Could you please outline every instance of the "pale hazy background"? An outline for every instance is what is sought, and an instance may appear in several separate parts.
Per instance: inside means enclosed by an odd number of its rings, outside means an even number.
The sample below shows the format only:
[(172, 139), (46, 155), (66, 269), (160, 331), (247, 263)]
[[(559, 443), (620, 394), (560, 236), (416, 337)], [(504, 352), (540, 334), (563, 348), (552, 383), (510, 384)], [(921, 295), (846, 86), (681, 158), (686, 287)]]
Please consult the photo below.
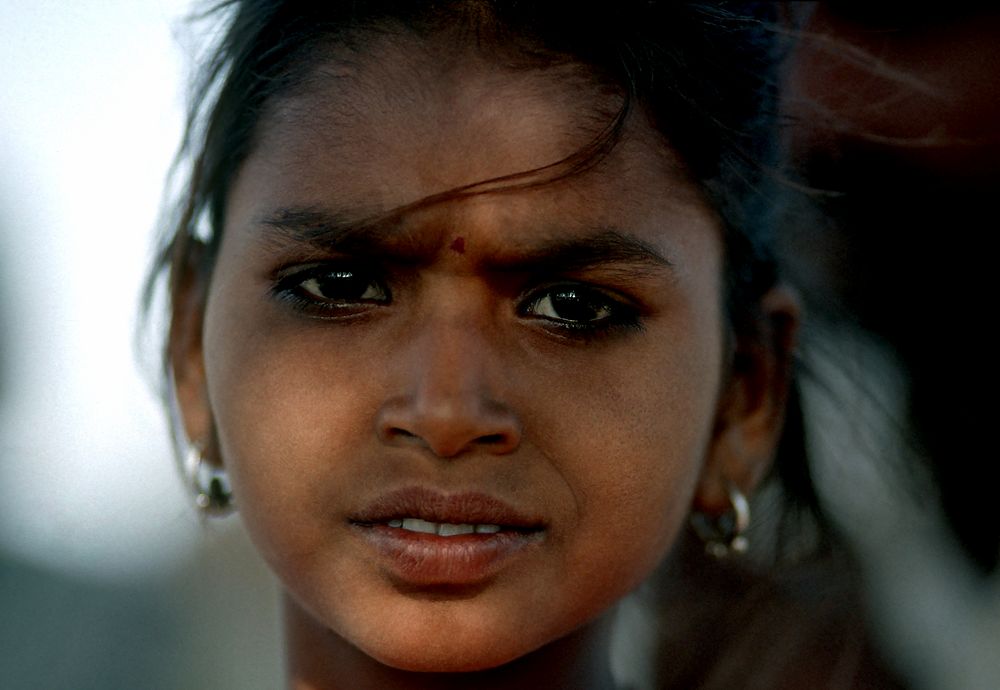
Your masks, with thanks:
[(147, 266), (166, 173), (180, 136), (190, 33), (181, 24), (189, 3), (184, 0), (3, 0), (0, 4), (0, 688), (274, 688), (281, 674), (275, 588), (246, 544), (236, 522), (203, 528), (177, 477), (162, 414), (133, 349), (140, 285)]
[(2, 415), (0, 478), (0, 543), (3, 549), (57, 569), (110, 580), (159, 574), (191, 546), (197, 527), (175, 477), (160, 411), (140, 373), (132, 347), (137, 308), (137, 289), (146, 266), (164, 177), (179, 137), (182, 119), (182, 60), (171, 31), (188, 4), (183, 0), (6, 0), (0, 7), (0, 258), (7, 316), (6, 331), (7, 402)]

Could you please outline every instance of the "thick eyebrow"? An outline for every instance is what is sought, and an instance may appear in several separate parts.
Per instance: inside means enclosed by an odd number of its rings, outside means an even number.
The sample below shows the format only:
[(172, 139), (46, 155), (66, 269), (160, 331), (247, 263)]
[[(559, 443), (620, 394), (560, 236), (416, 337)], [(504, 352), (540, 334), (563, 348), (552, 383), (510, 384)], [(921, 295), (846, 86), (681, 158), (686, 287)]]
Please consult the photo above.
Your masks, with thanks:
[(279, 245), (292, 244), (309, 244), (318, 250), (333, 251), (349, 251), (356, 247), (376, 245), (385, 241), (399, 226), (399, 220), (392, 216), (382, 219), (350, 213), (336, 213), (322, 209), (308, 208), (281, 208), (260, 218), (257, 223), (263, 231), (265, 240)]
[(661, 272), (672, 267), (673, 263), (659, 252), (655, 247), (632, 235), (614, 228), (604, 227), (579, 236), (542, 241), (521, 250), (516, 257), (488, 260), (490, 267), (500, 272), (551, 273), (568, 273), (597, 268), (605, 268), (620, 273), (640, 277)]
[[(518, 246), (516, 253), (506, 257), (489, 257), (483, 262), (487, 269), (500, 273), (565, 273), (597, 268), (606, 268), (615, 272), (640, 277), (661, 272), (672, 267), (673, 263), (653, 246), (637, 237), (613, 227), (599, 227), (590, 232), (570, 237), (541, 238), (538, 242)], [(265, 233), (265, 239), (282, 245), (290, 243), (305, 244), (320, 250), (380, 256), (397, 261), (420, 262), (422, 252), (407, 238), (400, 217), (393, 215), (357, 220), (361, 214), (340, 214), (316, 208), (283, 208), (260, 219), (259, 224)]]

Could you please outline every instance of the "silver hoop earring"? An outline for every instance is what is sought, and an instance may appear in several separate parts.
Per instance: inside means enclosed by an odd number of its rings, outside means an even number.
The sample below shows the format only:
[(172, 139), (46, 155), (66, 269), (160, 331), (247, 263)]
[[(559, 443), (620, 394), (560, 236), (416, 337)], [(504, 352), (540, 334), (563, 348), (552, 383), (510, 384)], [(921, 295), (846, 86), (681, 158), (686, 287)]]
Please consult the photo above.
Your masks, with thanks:
[(733, 553), (741, 554), (747, 551), (749, 544), (745, 534), (750, 522), (750, 511), (747, 499), (737, 487), (730, 482), (727, 487), (731, 508), (726, 512), (717, 516), (709, 516), (703, 513), (693, 513), (690, 520), (694, 531), (704, 543), (706, 553), (716, 558), (724, 558)]
[(222, 516), (232, 512), (235, 508), (234, 500), (228, 475), (224, 469), (212, 465), (205, 459), (203, 446), (197, 443), (191, 443), (185, 459), (185, 472), (187, 481), (195, 496), (195, 504), (204, 515)]

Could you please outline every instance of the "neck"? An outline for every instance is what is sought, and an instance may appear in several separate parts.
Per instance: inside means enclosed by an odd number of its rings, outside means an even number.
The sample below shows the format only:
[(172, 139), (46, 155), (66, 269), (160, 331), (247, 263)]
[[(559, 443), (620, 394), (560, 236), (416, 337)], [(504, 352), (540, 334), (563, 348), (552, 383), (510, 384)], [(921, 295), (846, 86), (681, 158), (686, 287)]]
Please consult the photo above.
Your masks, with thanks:
[(288, 688), (293, 690), (448, 690), (473, 687), (485, 690), (532, 687), (570, 687), (585, 690), (610, 690), (614, 687), (608, 661), (608, 638), (612, 614), (606, 614), (600, 619), (559, 640), (501, 667), (470, 673), (422, 673), (403, 671), (386, 666), (365, 654), (336, 634), (320, 625), (292, 601), (285, 600), (286, 653), (288, 662)]

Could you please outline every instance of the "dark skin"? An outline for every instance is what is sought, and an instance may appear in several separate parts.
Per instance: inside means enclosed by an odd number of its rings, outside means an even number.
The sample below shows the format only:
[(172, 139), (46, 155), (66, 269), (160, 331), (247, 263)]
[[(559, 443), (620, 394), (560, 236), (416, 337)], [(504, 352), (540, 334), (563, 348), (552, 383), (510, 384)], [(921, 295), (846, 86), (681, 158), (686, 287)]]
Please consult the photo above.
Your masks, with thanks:
[[(254, 542), (285, 586), (290, 688), (607, 687), (606, 628), (614, 604), (649, 576), (673, 544), (692, 506), (715, 514), (726, 509), (729, 482), (750, 494), (770, 461), (780, 429), (786, 372), (772, 347), (755, 348), (746, 368), (735, 372), (721, 306), (722, 243), (717, 218), (682, 172), (672, 152), (639, 111), (630, 115), (622, 141), (606, 159), (586, 173), (527, 189), (502, 189), (423, 206), (373, 226), (357, 222), (457, 187), (549, 165), (587, 144), (621, 101), (575, 64), (542, 70), (507, 70), (475, 48), (457, 51), (453, 35), (422, 41), (394, 36), (392, 43), (372, 42), (365, 57), (325, 65), (307, 87), (271, 106), (260, 124), (258, 141), (232, 187), (222, 243), (205, 305), (194, 305), (177, 318), (204, 328), (176, 331), (174, 367), (186, 431), (193, 440), (214, 439), (210, 452), (229, 470), (243, 520)], [(386, 553), (358, 517), (389, 493), (415, 488), (446, 498), (473, 493), (504, 503), (532, 524), (510, 556), (479, 570), (431, 553), (441, 567), (414, 571)], [(764, 322), (795, 323), (795, 302), (777, 289), (761, 303)]]
[(311, 625), (304, 625), (294, 616), (289, 616), (286, 625), (287, 640), (290, 652), (289, 667), (297, 689), (356, 688), (363, 690), (376, 690), (380, 688), (408, 688), (414, 690), (463, 690), (470, 688), (497, 690), (534, 687), (609, 690), (616, 688), (607, 661), (607, 647), (611, 621), (607, 615), (596, 625), (590, 625), (496, 669), (463, 673), (413, 673), (377, 663), (358, 649), (348, 644), (329, 644), (330, 632)]

